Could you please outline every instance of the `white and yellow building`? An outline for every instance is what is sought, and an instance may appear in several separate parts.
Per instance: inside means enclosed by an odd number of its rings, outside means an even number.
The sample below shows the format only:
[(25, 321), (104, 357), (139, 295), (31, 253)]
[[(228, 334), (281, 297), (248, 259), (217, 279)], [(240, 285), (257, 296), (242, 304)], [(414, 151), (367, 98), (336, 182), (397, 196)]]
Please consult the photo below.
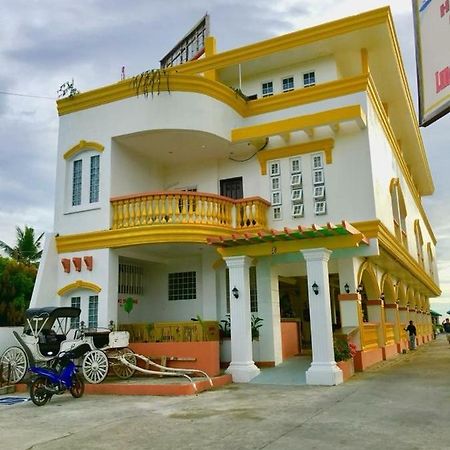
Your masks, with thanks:
[[(306, 375), (308, 383), (331, 385), (342, 382), (342, 375), (333, 358), (333, 330), (346, 335), (357, 345), (356, 367), (360, 370), (374, 362), (397, 355), (406, 345), (405, 324), (412, 319), (418, 328), (418, 343), (426, 342), (432, 334), (429, 298), (439, 296), (435, 251), (436, 240), (422, 204), (422, 197), (433, 194), (433, 183), (404, 70), (390, 10), (382, 8), (217, 54), (214, 37), (207, 37), (205, 54), (200, 58), (175, 67), (147, 74), (148, 95), (143, 95), (145, 79), (138, 88), (130, 79), (57, 101), (60, 124), (58, 146), (54, 235), (48, 237), (31, 305), (81, 305), (83, 321), (93, 326), (107, 326), (111, 320), (117, 323), (186, 321), (198, 315), (204, 320), (221, 320), (231, 313), (231, 361), (227, 370), (235, 381), (249, 381), (260, 372), (254, 360), (277, 366), (282, 360), (282, 319), (299, 321), (303, 346), (312, 346), (312, 363)], [(252, 314), (263, 319), (257, 359), (253, 357), (250, 324)], [(123, 300), (131, 295), (135, 308), (128, 314), (123, 310)]]

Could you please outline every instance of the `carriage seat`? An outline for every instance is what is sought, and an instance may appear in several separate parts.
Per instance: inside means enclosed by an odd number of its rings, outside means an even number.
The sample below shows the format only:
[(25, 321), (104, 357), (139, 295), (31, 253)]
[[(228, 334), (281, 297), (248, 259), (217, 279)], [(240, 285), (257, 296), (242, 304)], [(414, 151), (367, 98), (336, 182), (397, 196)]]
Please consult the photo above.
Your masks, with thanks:
[(60, 343), (67, 338), (64, 334), (59, 335), (52, 329), (43, 329), (39, 334), (39, 349), (42, 355), (46, 356), (55, 355), (59, 352), (60, 348)]
[(107, 346), (109, 343), (109, 335), (110, 331), (108, 330), (88, 330), (84, 333), (86, 337), (92, 337), (94, 345), (97, 349), (100, 349)]

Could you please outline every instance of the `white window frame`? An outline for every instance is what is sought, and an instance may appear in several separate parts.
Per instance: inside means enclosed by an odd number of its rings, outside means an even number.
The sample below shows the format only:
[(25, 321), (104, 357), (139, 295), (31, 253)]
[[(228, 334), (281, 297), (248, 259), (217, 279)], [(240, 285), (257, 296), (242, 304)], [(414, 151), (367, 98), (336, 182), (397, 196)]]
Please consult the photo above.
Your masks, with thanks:
[(273, 191), (277, 191), (281, 189), (281, 177), (279, 176), (273, 176), (275, 177), (271, 177), (271, 190)]
[[(310, 70), (306, 72), (304, 72), (302, 73), (303, 83), (303, 87), (305, 88), (315, 86), (317, 81), (316, 78), (316, 71), (314, 70)], [(312, 83), (305, 83), (305, 76), (309, 76), (310, 74), (314, 74), (314, 82)]]
[(281, 172), (280, 161), (273, 161), (269, 162), (269, 172), (270, 176), (280, 176), (281, 174)]
[[(318, 169), (320, 170), (314, 170), (313, 173), (313, 185), (317, 185), (324, 184), (325, 181), (324, 176), (324, 170), (322, 169)], [(316, 175), (317, 175), (320, 174), (320, 179), (316, 179)]]
[(314, 200), (324, 200), (325, 198), (325, 186), (323, 185), (319, 185), (321, 186), (314, 186), (313, 189), (313, 196)]
[(293, 218), (303, 217), (304, 213), (304, 204), (300, 203), (296, 203), (292, 205), (292, 208), (291, 213)]
[(282, 203), (282, 196), (281, 191), (273, 191), (271, 194), (271, 204), (274, 206), (283, 204)]
[(291, 192), (291, 201), (295, 203), (299, 203), (303, 202), (303, 189), (299, 188), (297, 189), (293, 189)]
[(272, 208), (272, 214), (273, 220), (282, 220), (282, 211), (280, 206), (277, 206)]
[(326, 213), (326, 201), (316, 201), (318, 202), (314, 202), (314, 211), (315, 215), (325, 215)]
[[(263, 99), (265, 97), (273, 96), (274, 92), (274, 85), (273, 80), (269, 80), (261, 83), (261, 90)], [(271, 91), (269, 92), (264, 93), (264, 85), (268, 85), (270, 82), (272, 86), (271, 89)]]
[[(293, 75), (288, 75), (290, 76), (284, 76), (281, 80), (281, 88), (283, 93), (290, 92), (294, 90), (295, 88), (295, 79)], [(284, 81), (289, 79), (292, 79), (292, 88), (285, 89), (284, 86)]]
[(316, 153), (318, 154), (313, 154), (311, 157), (311, 161), (313, 170), (323, 169), (323, 154), (321, 153)]
[[(301, 173), (302, 166), (301, 165), (301, 158), (291, 158), (290, 160), (290, 164), (291, 174), (294, 174)], [(297, 163), (298, 167), (296, 168), (295, 166)]]
[(296, 174), (291, 175), (290, 185), (294, 188), (294, 187), (298, 187), (302, 186), (302, 174), (300, 173)]

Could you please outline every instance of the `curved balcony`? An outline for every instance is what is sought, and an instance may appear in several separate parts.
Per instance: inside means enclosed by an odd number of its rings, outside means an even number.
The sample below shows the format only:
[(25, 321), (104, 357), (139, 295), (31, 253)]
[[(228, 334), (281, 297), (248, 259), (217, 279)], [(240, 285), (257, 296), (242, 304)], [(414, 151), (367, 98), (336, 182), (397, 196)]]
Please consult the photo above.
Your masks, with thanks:
[(112, 229), (118, 229), (157, 225), (203, 225), (220, 227), (230, 231), (235, 230), (241, 231), (267, 229), (267, 210), (270, 205), (269, 202), (259, 197), (254, 197), (235, 200), (214, 194), (196, 192), (174, 191), (166, 191), (162, 192), (152, 192), (111, 198), (112, 212)]

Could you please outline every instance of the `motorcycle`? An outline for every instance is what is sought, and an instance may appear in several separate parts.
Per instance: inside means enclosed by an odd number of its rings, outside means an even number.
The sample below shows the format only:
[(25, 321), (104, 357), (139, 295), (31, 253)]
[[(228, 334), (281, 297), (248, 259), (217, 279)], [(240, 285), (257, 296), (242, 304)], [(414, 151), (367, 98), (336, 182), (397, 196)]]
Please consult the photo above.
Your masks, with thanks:
[(53, 395), (62, 395), (67, 389), (74, 398), (80, 398), (84, 392), (84, 380), (78, 372), (78, 369), (73, 360), (81, 357), (91, 349), (88, 344), (83, 344), (69, 351), (61, 352), (54, 358), (48, 362), (48, 367), (30, 366), (29, 371), (36, 375), (30, 386), (30, 396), (33, 403), (38, 406), (43, 406), (50, 400)]

